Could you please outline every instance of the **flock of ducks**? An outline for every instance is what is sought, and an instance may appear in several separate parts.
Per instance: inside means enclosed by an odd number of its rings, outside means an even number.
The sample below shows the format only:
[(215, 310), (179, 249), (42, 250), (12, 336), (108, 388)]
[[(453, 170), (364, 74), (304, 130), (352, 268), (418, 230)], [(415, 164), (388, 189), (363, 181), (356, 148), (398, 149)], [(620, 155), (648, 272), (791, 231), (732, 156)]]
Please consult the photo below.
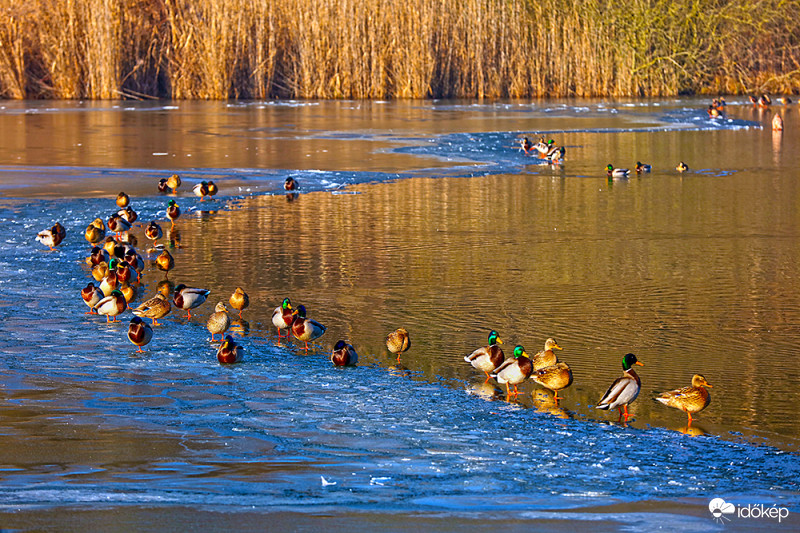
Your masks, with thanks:
[[(90, 309), (87, 313), (106, 316), (106, 322), (116, 321), (134, 299), (146, 265), (135, 246), (136, 238), (129, 233), (138, 217), (130, 205), (130, 197), (122, 191), (115, 200), (120, 211), (112, 213), (105, 222), (98, 217), (87, 226), (84, 236), (92, 247), (86, 261), (94, 281), (81, 290), (82, 299)], [(557, 406), (560, 392), (572, 385), (573, 375), (569, 365), (560, 361), (553, 350), (563, 350), (553, 338), (547, 338), (543, 349), (531, 357), (522, 345), (516, 345), (512, 357), (506, 358), (500, 346), (503, 342), (496, 331), (490, 331), (487, 344), (467, 355), (464, 360), (486, 375), (486, 381), (493, 379), (505, 386), (508, 399), (519, 395), (518, 385), (529, 379), (552, 391)], [(157, 268), (164, 272), (165, 279), (158, 284), (156, 294), (131, 310), (134, 315), (128, 326), (127, 336), (140, 352), (154, 337), (153, 327), (163, 325), (157, 321), (169, 314), (173, 307), (185, 311), (187, 320), (191, 320), (191, 311), (204, 303), (211, 294), (211, 290), (179, 284), (173, 287), (167, 276), (174, 266), (174, 258), (158, 240), (164, 236), (160, 224), (154, 220), (142, 225), (146, 238), (153, 241), (153, 250), (160, 251), (155, 260)], [(292, 336), (303, 344), (303, 349), (308, 353), (309, 343), (325, 335), (326, 326), (308, 317), (305, 305), (294, 307), (287, 296), (273, 311), (272, 318), (279, 339)], [(613, 382), (595, 408), (607, 410), (619, 409), (620, 420), (629, 418), (627, 407), (639, 394), (641, 381), (632, 366), (642, 364), (631, 352), (622, 358), (623, 376)], [(211, 342), (220, 342), (216, 353), (219, 363), (226, 364), (242, 362), (245, 349), (226, 333), (231, 325), (228, 306), (220, 300), (206, 322)], [(691, 426), (692, 415), (703, 410), (711, 401), (706, 387), (711, 387), (702, 375), (694, 375), (691, 386), (662, 393), (654, 400), (686, 412)], [(330, 361), (337, 366), (357, 365), (358, 355), (354, 347), (345, 340), (337, 340), (330, 354)], [(411, 347), (409, 332), (404, 327), (387, 334), (385, 342), (388, 351), (399, 357)], [(66, 230), (59, 222), (37, 234), (36, 240), (53, 250), (66, 238)], [(228, 298), (228, 305), (240, 314), (249, 307), (249, 296), (240, 286)], [(202, 200), (217, 193), (217, 187), (210, 182), (202, 182), (191, 189)], [(175, 192), (181, 184), (179, 176), (175, 175), (159, 181), (158, 191)], [(173, 227), (181, 212), (176, 201), (171, 199), (167, 205), (167, 216)], [(286, 190), (295, 190), (296, 182), (287, 178)]]

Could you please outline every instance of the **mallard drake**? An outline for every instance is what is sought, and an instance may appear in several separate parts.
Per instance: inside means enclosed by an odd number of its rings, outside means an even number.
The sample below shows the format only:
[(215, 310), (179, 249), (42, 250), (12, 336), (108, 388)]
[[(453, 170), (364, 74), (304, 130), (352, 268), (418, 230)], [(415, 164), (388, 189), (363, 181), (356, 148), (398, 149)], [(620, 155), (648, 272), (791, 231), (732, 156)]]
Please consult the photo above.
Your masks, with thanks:
[(176, 174), (172, 174), (167, 180), (167, 186), (174, 191), (181, 185), (181, 178)]
[(63, 241), (65, 233), (61, 228), (64, 228), (60, 224), (52, 226), (51, 228), (39, 232), (35, 240), (46, 246), (52, 251)]
[(543, 350), (538, 352), (531, 358), (534, 370), (538, 370), (558, 363), (558, 359), (553, 351), (554, 349), (563, 350), (553, 338), (548, 338), (545, 342)]
[(782, 96), (783, 97), (778, 97), (777, 100), (780, 103), (784, 105), (787, 105), (792, 103), (792, 99), (791, 98)]
[(84, 302), (89, 306), (90, 310), (86, 314), (94, 314), (94, 306), (105, 296), (100, 288), (95, 286), (93, 282), (89, 282), (86, 287), (81, 290), (81, 295)]
[(240, 362), (243, 357), (244, 348), (237, 344), (231, 336), (227, 335), (217, 350), (217, 355), (218, 361), (222, 364), (231, 364)]
[(630, 172), (629, 169), (621, 168), (614, 168), (612, 164), (608, 164), (606, 168), (607, 168), (607, 174), (608, 178), (624, 178), (628, 177)]
[(121, 284), (134, 283), (138, 282), (138, 273), (126, 260), (122, 260), (117, 263), (116, 270), (118, 280)]
[(564, 160), (565, 156), (565, 147), (561, 146), (562, 147), (553, 147), (543, 158), (553, 163), (559, 163)]
[(132, 207), (128, 206), (120, 210), (116, 213), (125, 220), (132, 226), (138, 218), (138, 215)]
[(284, 189), (288, 191), (293, 191), (299, 188), (298, 182), (292, 177), (290, 176), (285, 179), (284, 184)]
[(325, 333), (326, 327), (320, 323), (312, 319), (307, 318), (305, 305), (300, 305), (294, 312), (296, 316), (292, 324), (291, 329), (293, 336), (299, 340), (305, 342), (305, 350), (308, 351), (308, 342), (316, 339), (320, 337)]
[(358, 356), (353, 346), (343, 340), (339, 340), (334, 346), (330, 358), (331, 362), (336, 366), (354, 366), (357, 364)]
[(158, 269), (165, 272), (165, 277), (168, 276), (169, 271), (174, 268), (174, 259), (172, 255), (165, 249), (156, 257), (156, 264)]
[[(119, 260), (113, 257), (108, 263), (105, 276), (100, 280), (100, 288), (103, 292), (105, 296), (109, 296), (113, 290), (117, 288), (119, 281), (116, 270)], [(102, 271), (102, 268), (98, 269)]]
[(132, 311), (134, 315), (152, 319), (154, 325), (160, 325), (157, 320), (169, 314), (171, 310), (171, 305), (169, 300), (163, 293), (157, 293), (155, 296), (147, 300), (134, 309)]
[(509, 385), (514, 385), (514, 396), (519, 394), (517, 386), (530, 376), (533, 371), (533, 365), (523, 346), (517, 345), (514, 350), (513, 357), (505, 360), (491, 375), (501, 384), (505, 384), (507, 389), (507, 396), (511, 396)]
[(615, 380), (598, 403), (596, 408), (606, 410), (619, 408), (620, 418), (623, 416), (623, 407), (625, 420), (629, 417), (627, 406), (635, 400), (639, 393), (641, 385), (641, 380), (632, 367), (635, 365), (644, 366), (633, 353), (627, 353), (622, 360), (623, 376)]
[(191, 288), (182, 283), (174, 288), (173, 303), (176, 308), (182, 309), (187, 311), (186, 319), (191, 319), (190, 310), (204, 303), (211, 291), (209, 290), (198, 288)]
[(554, 147), (555, 141), (552, 139), (548, 140), (545, 144), (544, 137), (541, 137), (539, 141), (534, 145), (534, 149), (538, 152), (540, 156), (544, 156)]
[(215, 307), (215, 312), (210, 315), (206, 325), (208, 330), (211, 334), (210, 342), (214, 342), (214, 335), (220, 334), (220, 342), (222, 339), (224, 334), (228, 329), (231, 323), (227, 308), (223, 302), (218, 302)]
[(130, 230), (131, 224), (117, 213), (113, 213), (107, 221), (107, 225), (110, 231), (114, 232), (118, 238), (121, 237), (121, 234)]
[(496, 331), (492, 330), (489, 334), (488, 339), (488, 345), (477, 349), (470, 354), (464, 357), (465, 361), (470, 363), (475, 368), (485, 373), (487, 377), (486, 382), (491, 378), (490, 374), (505, 361), (505, 357), (503, 352), (499, 345), (504, 343)]
[(711, 403), (710, 394), (704, 387), (714, 388), (706, 380), (703, 375), (697, 374), (693, 376), (691, 386), (662, 393), (653, 399), (672, 408), (680, 409), (688, 414), (688, 424), (691, 425), (692, 421), (692, 414), (696, 414), (706, 408)]
[(208, 183), (205, 181), (201, 181), (203, 182), (197, 184), (193, 186), (192, 191), (196, 196), (200, 197), (201, 201), (204, 201), (205, 197), (209, 195)]
[(284, 298), (281, 305), (275, 308), (272, 317), (272, 322), (278, 330), (278, 335), (279, 339), (282, 337), (281, 330), (287, 330), (286, 336), (289, 337), (289, 331), (295, 318), (289, 298)]
[(772, 130), (775, 131), (782, 131), (783, 129), (783, 120), (781, 116), (781, 115), (776, 113), (773, 118), (772, 123)]
[(138, 275), (139, 279), (143, 272), (145, 265), (144, 261), (140, 255), (132, 248), (125, 250), (123, 258)]
[(231, 295), (229, 299), (229, 303), (233, 309), (238, 310), (239, 317), (241, 317), (241, 312), (249, 306), (249, 297), (245, 291), (241, 287), (237, 287)]
[(157, 245), (157, 241), (163, 236), (163, 231), (160, 225), (155, 221), (150, 221), (144, 230), (145, 236), (149, 239), (153, 241), (154, 246)]
[(721, 115), (721, 111), (717, 108), (712, 105), (709, 105), (707, 111), (709, 118), (719, 118)]
[(651, 172), (652, 168), (650, 164), (640, 163), (642, 162), (637, 161), (636, 164), (635, 168), (635, 172), (638, 174), (643, 173), (647, 173)]
[(176, 220), (180, 217), (181, 211), (178, 205), (174, 200), (170, 200), (167, 207), (166, 214), (167, 218), (171, 221), (173, 227)]
[(97, 265), (105, 262), (107, 264), (110, 258), (108, 252), (103, 248), (98, 246), (94, 246), (91, 251), (86, 261), (87, 265), (89, 265), (93, 267)]
[(99, 218), (96, 219), (86, 227), (85, 234), (84, 233), (85, 238), (90, 244), (95, 245), (101, 241), (102, 241), (105, 236), (105, 226), (103, 221)]
[(117, 196), (116, 200), (116, 204), (121, 208), (125, 208), (128, 207), (130, 203), (130, 199), (129, 195), (124, 192), (120, 192)]
[[(112, 321), (116, 321), (116, 316), (127, 310), (127, 302), (122, 292), (118, 289), (113, 289), (110, 294), (99, 301), (93, 308), (96, 313), (107, 317), (107, 322)], [(112, 316), (114, 320), (110, 320)]]
[(172, 192), (172, 190), (169, 186), (168, 184), (168, 180), (165, 178), (161, 178), (158, 183), (157, 187), (159, 192), (164, 193), (168, 193)]
[(410, 337), (408, 331), (404, 328), (398, 328), (398, 329), (388, 334), (386, 338), (386, 345), (388, 350), (393, 354), (397, 354), (397, 361), (400, 362), (400, 355), (410, 348)]
[(207, 186), (208, 190), (208, 194), (211, 198), (212, 197), (218, 194), (219, 190), (217, 185), (212, 181), (208, 181)]
[(680, 172), (685, 172), (689, 170), (689, 168), (687, 164), (684, 162), (682, 161), (677, 165), (676, 170), (678, 170)]
[(766, 94), (762, 94), (758, 99), (757, 104), (761, 107), (766, 107), (770, 106), (772, 102), (770, 97)]
[(153, 334), (153, 330), (151, 326), (142, 320), (139, 316), (136, 316), (131, 319), (128, 330), (127, 335), (130, 341), (138, 347), (136, 351), (139, 352), (143, 352), (142, 347), (151, 341)]
[(556, 402), (560, 399), (557, 392), (564, 389), (572, 384), (573, 376), (570, 368), (566, 363), (560, 362), (559, 363), (534, 371), (530, 377), (533, 381), (554, 392), (554, 399)]

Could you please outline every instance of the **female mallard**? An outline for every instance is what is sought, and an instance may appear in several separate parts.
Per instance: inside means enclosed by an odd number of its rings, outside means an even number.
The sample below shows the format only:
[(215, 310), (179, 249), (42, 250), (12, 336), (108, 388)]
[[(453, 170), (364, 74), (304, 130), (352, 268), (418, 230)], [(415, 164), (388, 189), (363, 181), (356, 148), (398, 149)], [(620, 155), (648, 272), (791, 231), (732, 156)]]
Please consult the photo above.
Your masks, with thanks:
[(543, 350), (536, 353), (532, 358), (533, 366), (534, 370), (538, 370), (558, 363), (558, 359), (552, 349), (562, 350), (562, 349), (553, 338), (548, 338), (545, 342)]
[[(123, 294), (119, 289), (113, 289), (109, 295), (99, 301), (93, 308), (96, 313), (107, 317), (107, 322), (112, 321), (116, 321), (116, 316), (127, 310), (127, 303)], [(113, 316), (113, 320), (109, 319)]]
[(496, 331), (492, 330), (489, 334), (488, 339), (488, 345), (477, 349), (470, 354), (464, 357), (465, 361), (470, 363), (475, 368), (485, 373), (487, 377), (486, 382), (491, 378), (490, 373), (492, 372), (504, 362), (505, 358), (502, 349), (498, 346), (503, 343)]
[(65, 231), (62, 230), (63, 226), (59, 224), (53, 226), (50, 228), (39, 232), (35, 240), (42, 243), (43, 245), (48, 246), (51, 251), (55, 250), (55, 247), (59, 245), (64, 239)]
[(677, 165), (676, 170), (678, 170), (680, 172), (685, 172), (689, 170), (689, 168), (687, 164), (684, 162), (682, 161)]
[(642, 162), (637, 161), (635, 168), (636, 173), (638, 174), (651, 172), (652, 168), (650, 164), (640, 163)]
[(291, 329), (293, 336), (299, 340), (305, 342), (305, 350), (308, 351), (308, 342), (316, 339), (320, 337), (325, 333), (326, 327), (320, 323), (312, 319), (306, 318), (306, 308), (301, 304), (294, 312), (296, 316), (292, 324)]
[(173, 227), (175, 225), (175, 221), (180, 217), (181, 211), (178, 205), (174, 200), (170, 200), (167, 207), (166, 214), (167, 218), (171, 221)]
[(220, 334), (220, 342), (222, 339), (224, 334), (230, 326), (230, 319), (227, 308), (223, 302), (218, 302), (215, 307), (215, 312), (210, 315), (206, 325), (208, 330), (211, 334), (210, 342), (214, 342), (214, 335)]
[(564, 389), (572, 384), (573, 378), (570, 367), (565, 363), (561, 362), (556, 364), (534, 371), (531, 377), (533, 381), (554, 392), (554, 399), (556, 402), (560, 399), (557, 392)]
[(527, 155), (529, 151), (533, 150), (533, 144), (528, 137), (524, 137), (524, 138), (520, 140), (520, 147), (525, 153)]
[(117, 196), (116, 200), (116, 204), (121, 208), (125, 208), (128, 207), (130, 203), (130, 199), (129, 195), (124, 192), (120, 192)]
[(285, 179), (284, 184), (284, 189), (288, 191), (292, 191), (296, 190), (299, 186), (297, 182), (293, 177), (290, 176)]
[(101, 282), (108, 274), (109, 270), (107, 262), (102, 262), (95, 265), (92, 269), (92, 276), (97, 282)]
[(245, 291), (241, 287), (237, 287), (230, 297), (229, 302), (232, 308), (238, 310), (239, 317), (241, 317), (241, 312), (249, 306), (249, 297)]
[(653, 399), (670, 407), (679, 409), (687, 413), (688, 417), (688, 424), (691, 425), (692, 421), (692, 415), (701, 411), (709, 405), (710, 401), (710, 394), (704, 387), (713, 388), (702, 375), (696, 373), (693, 377), (691, 386), (662, 393)]
[(174, 268), (174, 259), (172, 255), (165, 249), (156, 257), (156, 264), (158, 269), (165, 272), (165, 277), (168, 276), (169, 271)]
[(506, 359), (496, 370), (492, 375), (500, 384), (506, 384), (507, 392), (507, 396), (511, 396), (509, 385), (514, 385), (514, 396), (519, 394), (517, 386), (530, 376), (533, 371), (533, 366), (532, 362), (525, 351), (523, 346), (517, 345), (513, 353), (513, 358)]
[(197, 184), (193, 186), (192, 191), (196, 196), (200, 197), (201, 201), (204, 201), (205, 197), (209, 195), (208, 183), (205, 181), (201, 181), (203, 182)]
[(169, 314), (171, 310), (170, 300), (161, 293), (158, 293), (153, 297), (144, 302), (136, 308), (132, 310), (133, 314), (140, 317), (151, 318), (153, 322), (153, 325), (160, 325), (157, 320)]
[(163, 236), (163, 231), (160, 225), (155, 221), (150, 221), (144, 230), (145, 236), (149, 239), (153, 241), (154, 246), (157, 245), (157, 241)]
[(628, 177), (630, 172), (629, 169), (623, 168), (614, 168), (612, 164), (608, 164), (606, 168), (607, 168), (607, 174), (608, 178), (624, 178)]
[(596, 408), (606, 410), (619, 408), (620, 418), (623, 416), (623, 407), (626, 422), (629, 416), (626, 406), (635, 400), (639, 393), (641, 385), (641, 380), (632, 367), (634, 365), (644, 366), (633, 353), (627, 353), (622, 360), (623, 376), (615, 380), (606, 392), (599, 402)]
[(295, 318), (289, 298), (284, 298), (281, 305), (273, 310), (272, 321), (273, 325), (275, 325), (278, 330), (278, 335), (279, 339), (282, 337), (281, 330), (287, 330), (286, 336), (289, 337), (289, 331)]
[(142, 320), (139, 316), (135, 316), (130, 322), (127, 335), (130, 341), (138, 347), (136, 351), (139, 352), (143, 352), (142, 347), (150, 342), (153, 335), (153, 330), (151, 326)]
[(86, 229), (84, 234), (85, 238), (90, 244), (94, 245), (102, 241), (105, 236), (105, 225), (102, 219), (98, 218), (88, 225)]
[(93, 282), (89, 282), (86, 287), (81, 290), (81, 295), (84, 302), (89, 306), (90, 309), (91, 310), (84, 314), (93, 314), (94, 310), (94, 306), (105, 296), (100, 288), (95, 286)]
[(398, 329), (388, 334), (386, 338), (386, 345), (388, 350), (392, 353), (397, 355), (397, 361), (400, 362), (400, 355), (410, 348), (410, 337), (408, 331), (404, 328), (398, 328)]
[(135, 287), (126, 282), (127, 283), (120, 283), (117, 288), (122, 292), (127, 304), (130, 304), (137, 296), (137, 291)]
[(181, 178), (176, 174), (172, 174), (167, 180), (167, 186), (173, 190), (174, 192), (181, 184)]
[(240, 362), (243, 359), (244, 348), (237, 344), (231, 336), (227, 335), (217, 350), (217, 357), (220, 364), (231, 364)]
[(190, 288), (183, 284), (179, 284), (174, 290), (173, 303), (176, 308), (182, 309), (187, 311), (186, 319), (191, 319), (190, 310), (204, 303), (211, 291), (209, 290), (198, 288)]
[(335, 345), (332, 351), (330, 359), (335, 366), (354, 366), (357, 364), (358, 356), (353, 346), (343, 340), (339, 340)]

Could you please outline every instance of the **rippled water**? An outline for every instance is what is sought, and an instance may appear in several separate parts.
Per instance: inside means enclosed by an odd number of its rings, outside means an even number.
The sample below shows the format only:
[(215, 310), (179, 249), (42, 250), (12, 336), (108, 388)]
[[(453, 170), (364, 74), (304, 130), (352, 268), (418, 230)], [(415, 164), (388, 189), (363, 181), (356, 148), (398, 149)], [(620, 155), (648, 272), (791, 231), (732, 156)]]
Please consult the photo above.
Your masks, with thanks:
[[(800, 427), (797, 417), (800, 305), (797, 106), (761, 111), (734, 100), (725, 121), (706, 120), (703, 100), (672, 101), (491, 103), (433, 102), (339, 102), (124, 104), (9, 102), (0, 110), (0, 374), (0, 527), (83, 529), (102, 523), (138, 524), (150, 515), (169, 529), (192, 523), (223, 529), (236, 516), (242, 529), (263, 529), (265, 513), (288, 529), (314, 526), (325, 515), (327, 528), (480, 529), (487, 522), (513, 528), (649, 529), (668, 523), (672, 529), (716, 530), (707, 502), (716, 496), (743, 505), (760, 503), (790, 508), (789, 525), (797, 528)], [(169, 279), (213, 290), (210, 298), (189, 321), (173, 311), (141, 355), (126, 338), (128, 311), (117, 324), (85, 313), (78, 291), (89, 281), (83, 228), (97, 216), (108, 218), (120, 189), (130, 193), (141, 220), (164, 220), (167, 197), (156, 193), (156, 181), (178, 171), (186, 182), (175, 198), (185, 211), (171, 237), (176, 266)], [(463, 356), (484, 343), (489, 329), (499, 330), (508, 355), (519, 342), (533, 354), (549, 336), (557, 338), (576, 380), (556, 407), (551, 394), (528, 383), (515, 401), (464, 362)], [(204, 324), (216, 301), (226, 299), (238, 284), (250, 294), (251, 306), (231, 329), (248, 354), (243, 364), (220, 367)], [(329, 328), (309, 354), (276, 338), (270, 312), (286, 295)], [(620, 357), (629, 350), (639, 355), (643, 386), (627, 425), (593, 406), (620, 372)], [(650, 400), (658, 392), (687, 385), (696, 372), (713, 384), (711, 405), (687, 429), (685, 415)], [(567, 161), (553, 168), (514, 149), (520, 136), (541, 132), (567, 146)], [(361, 357), (357, 368), (333, 368), (326, 355), (339, 337), (352, 341)], [(382, 345), (386, 333), (401, 325), (411, 331), (412, 347), (398, 362)], [(55, 253), (44, 250), (32, 237), (58, 219), (69, 235)], [(638, 159), (654, 165), (651, 175), (608, 181), (604, 165), (632, 166)], [(203, 178), (219, 182), (221, 194), (203, 203), (188, 190)], [(149, 257), (139, 301), (164, 278)], [(776, 528), (774, 520), (734, 518), (727, 528)], [(284, 196), (281, 183), (290, 174), (302, 184), (300, 195)], [(767, 126), (775, 110), (784, 115), (786, 131), (774, 135)], [(683, 175), (673, 169), (681, 159), (692, 169)]]

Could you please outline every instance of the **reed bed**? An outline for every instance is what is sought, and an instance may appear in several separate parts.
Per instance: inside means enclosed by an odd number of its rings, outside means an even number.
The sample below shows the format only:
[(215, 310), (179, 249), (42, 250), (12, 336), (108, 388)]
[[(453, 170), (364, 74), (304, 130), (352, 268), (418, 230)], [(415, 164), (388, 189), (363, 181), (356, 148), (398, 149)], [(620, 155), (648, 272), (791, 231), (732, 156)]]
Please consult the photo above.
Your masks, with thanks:
[(255, 98), (509, 98), (555, 96), (653, 96), (686, 93), (800, 93), (800, 3), (796, 0), (403, 0), (320, 0), (310, 3), (287, 0), (0, 0), (0, 98), (149, 98), (202, 99)]

